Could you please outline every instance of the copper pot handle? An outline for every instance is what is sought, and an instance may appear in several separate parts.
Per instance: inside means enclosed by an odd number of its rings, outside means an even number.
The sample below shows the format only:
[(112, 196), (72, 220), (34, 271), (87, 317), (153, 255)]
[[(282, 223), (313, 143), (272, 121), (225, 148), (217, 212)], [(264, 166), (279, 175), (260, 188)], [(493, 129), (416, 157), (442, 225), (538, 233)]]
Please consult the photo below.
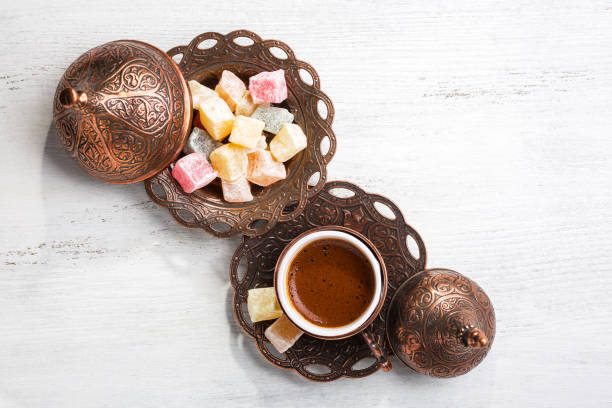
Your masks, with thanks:
[(392, 369), (392, 365), (388, 358), (387, 354), (377, 341), (374, 334), (368, 331), (362, 331), (361, 334), (367, 344), (371, 350), (373, 355), (380, 364), (384, 372), (388, 372)]
[(489, 341), (487, 337), (483, 331), (469, 324), (462, 327), (459, 332), (458, 335), (461, 340), (465, 346), (469, 347), (478, 348), (487, 347)]
[(83, 92), (76, 91), (74, 88), (68, 87), (61, 92), (59, 96), (59, 101), (61, 105), (65, 108), (76, 108), (80, 105), (86, 104), (88, 99), (87, 95)]

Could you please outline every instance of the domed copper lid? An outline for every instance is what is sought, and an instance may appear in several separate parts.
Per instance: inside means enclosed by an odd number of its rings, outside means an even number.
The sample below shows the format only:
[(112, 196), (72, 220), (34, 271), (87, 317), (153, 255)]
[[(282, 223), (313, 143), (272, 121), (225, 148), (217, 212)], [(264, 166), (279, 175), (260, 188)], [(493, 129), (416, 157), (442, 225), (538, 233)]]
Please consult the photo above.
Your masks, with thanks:
[(130, 40), (121, 40), (104, 44), (88, 51), (79, 57), (66, 71), (60, 81), (54, 99), (54, 120), (58, 136), (65, 149), (71, 153), (83, 170), (95, 178), (111, 183), (134, 183), (150, 177), (169, 165), (181, 150), (189, 131), (192, 113), (191, 98), (187, 84), (178, 66), (166, 53), (146, 43)]
[(451, 377), (463, 374), (469, 371), (481, 362), (489, 351), (495, 335), (495, 316), (493, 307), (487, 295), (476, 283), (456, 272), (444, 269), (433, 269), (420, 272), (401, 285), (392, 299), (387, 316), (387, 337), (393, 351), (400, 360), (413, 369), (424, 374), (437, 377)]

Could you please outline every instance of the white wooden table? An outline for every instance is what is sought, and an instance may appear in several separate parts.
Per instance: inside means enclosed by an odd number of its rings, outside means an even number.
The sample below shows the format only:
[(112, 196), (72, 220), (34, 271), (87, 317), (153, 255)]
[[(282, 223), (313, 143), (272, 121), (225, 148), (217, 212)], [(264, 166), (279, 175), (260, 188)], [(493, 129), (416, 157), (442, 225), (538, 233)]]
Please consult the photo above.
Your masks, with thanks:
[[(41, 2), (2, 0), (0, 8), (0, 131), (3, 185), (0, 206), (0, 407), (108, 407), (307, 406), (600, 407), (612, 403), (612, 295), (612, 32), (612, 1), (417, 1), (374, 5), (372, 1), (304, 2), (265, 1), (237, 2), (103, 1)], [(134, 38), (168, 49), (206, 31), (228, 32), (240, 28), (251, 29), (265, 38), (281, 39), (315, 67), (336, 109), (335, 130), (340, 146), (329, 168), (330, 179), (346, 179), (395, 200), (427, 243), (429, 266), (451, 267), (475, 279), (491, 296), (497, 312), (497, 335), (489, 356), (472, 373), (447, 381), (416, 375), (396, 362), (394, 370), (357, 380), (343, 379), (327, 384), (312, 383), (266, 363), (233, 320), (227, 265), (239, 239), (222, 240), (176, 225), (167, 212), (151, 203), (141, 185), (116, 186), (97, 182), (80, 172), (59, 146), (52, 125), (52, 96), (64, 69), (85, 50), (113, 39)]]

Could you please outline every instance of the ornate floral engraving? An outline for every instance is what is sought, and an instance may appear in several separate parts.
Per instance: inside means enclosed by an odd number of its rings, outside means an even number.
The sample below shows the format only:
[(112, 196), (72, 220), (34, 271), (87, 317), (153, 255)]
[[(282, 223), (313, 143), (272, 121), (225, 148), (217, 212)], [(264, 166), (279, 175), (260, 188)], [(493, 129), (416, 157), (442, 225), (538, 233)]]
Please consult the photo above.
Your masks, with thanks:
[[(187, 88), (177, 68), (168, 56), (143, 43), (132, 41), (115, 41), (95, 48), (82, 55), (67, 69), (57, 89), (54, 102), (54, 118), (58, 136), (63, 146), (70, 151), (83, 169), (93, 176), (108, 182), (117, 183), (136, 182), (150, 176), (169, 163), (178, 154), (187, 135), (187, 128), (190, 115)], [(69, 87), (86, 95), (86, 102), (79, 102), (73, 106), (63, 106), (59, 96)]]
[[(395, 313), (390, 314), (387, 329), (393, 349), (398, 351), (399, 356), (416, 370), (429, 375), (441, 377), (453, 377), (467, 372), (478, 364), (488, 352), (495, 335), (495, 319), (493, 309), (486, 295), (476, 284), (457, 272), (440, 269), (434, 269), (422, 272), (412, 278), (401, 287), (401, 291), (390, 306)], [(488, 337), (488, 346), (480, 348), (468, 347), (462, 338), (463, 330), (470, 325), (478, 327)]]
[(128, 62), (115, 73), (104, 83), (100, 92), (108, 94), (117, 94), (121, 92), (147, 92), (156, 90), (161, 85), (161, 74), (157, 68), (158, 73), (152, 72), (158, 67), (152, 67), (153, 70), (149, 67), (146, 60), (140, 59), (135, 59)]
[(57, 119), (56, 124), (62, 131), (58, 133), (59, 138), (62, 145), (68, 152), (72, 153), (74, 149), (75, 143), (77, 138), (78, 124), (76, 120), (73, 116), (67, 115)]
[(150, 96), (133, 96), (135, 97), (114, 98), (110, 98), (105, 101), (105, 108), (112, 114), (125, 121), (138, 130), (147, 132), (165, 126), (169, 118), (169, 111), (168, 107), (161, 98)]

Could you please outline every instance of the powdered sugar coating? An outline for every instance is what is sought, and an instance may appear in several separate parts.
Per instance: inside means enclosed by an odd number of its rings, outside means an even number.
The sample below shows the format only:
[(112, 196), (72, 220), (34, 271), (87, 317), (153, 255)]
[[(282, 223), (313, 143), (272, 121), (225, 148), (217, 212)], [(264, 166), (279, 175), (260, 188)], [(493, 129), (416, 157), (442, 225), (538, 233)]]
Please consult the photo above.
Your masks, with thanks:
[(262, 72), (249, 78), (249, 92), (255, 104), (270, 103), (282, 103), (287, 97), (287, 88), (285, 80), (284, 70), (280, 69), (280, 70), (269, 72)]

